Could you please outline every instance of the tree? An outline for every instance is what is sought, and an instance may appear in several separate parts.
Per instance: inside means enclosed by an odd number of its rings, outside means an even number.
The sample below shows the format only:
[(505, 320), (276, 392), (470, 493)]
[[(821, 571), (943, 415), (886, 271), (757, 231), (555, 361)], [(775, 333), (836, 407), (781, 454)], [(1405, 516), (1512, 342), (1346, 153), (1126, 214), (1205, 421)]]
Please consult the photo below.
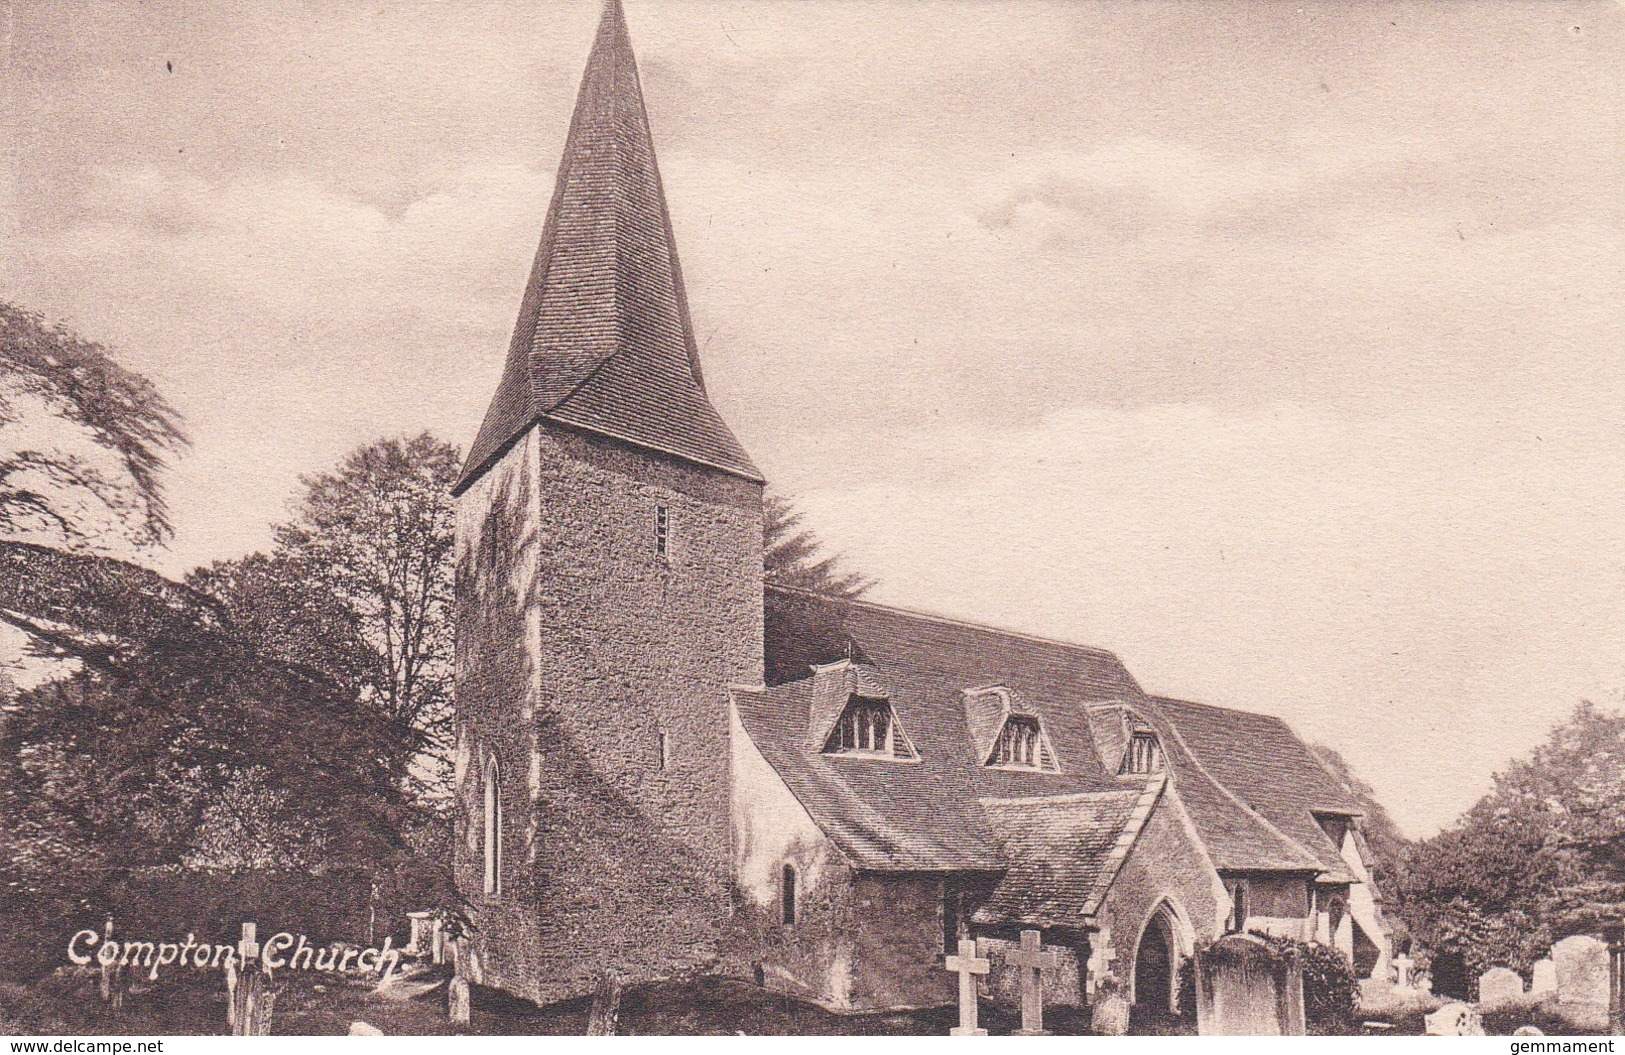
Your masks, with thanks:
[(841, 555), (826, 555), (823, 542), (810, 530), (801, 528), (804, 517), (787, 498), (769, 493), (764, 500), (764, 578), (767, 583), (801, 589), (830, 596), (850, 599), (860, 597), (875, 585), (875, 581), (862, 573), (846, 570)]
[(48, 653), (77, 661), (77, 672), (0, 701), (0, 912), (12, 925), (0, 940), (0, 959), (57, 947), (56, 936), (30, 930), (17, 941), (20, 926), (61, 927), (101, 904), (110, 885), (137, 869), (211, 861), (226, 838), (241, 864), (264, 861), (265, 833), (300, 832), (319, 840), (282, 855), (282, 864), (368, 862), (387, 858), (399, 844), (400, 794), (386, 760), (399, 754), (395, 729), (318, 671), (263, 654), (212, 599), (139, 566), (99, 555), (72, 553), (24, 543), (0, 541), (0, 620), (28, 632)]
[(172, 532), (160, 477), (168, 458), (188, 445), (178, 414), (147, 379), (117, 364), (104, 347), (44, 321), (39, 315), (0, 302), (0, 531), (79, 548), (103, 546), (115, 534), (140, 547), (162, 544)]
[(354, 450), (331, 472), (304, 477), (292, 520), (275, 528), (273, 551), (196, 570), (187, 581), (219, 599), (240, 623), (253, 628), (273, 654), (318, 665), (332, 680), (353, 684), (358, 697), (402, 731), (403, 753), (393, 761), (402, 780), (416, 784), (433, 799), (442, 798), (448, 787), (452, 705), (454, 505), (450, 493), (460, 462), (459, 450), (425, 433), (410, 439), (384, 439)]
[(1403, 894), (1407, 918), (1418, 937), (1434, 949), (1448, 949), (1463, 956), (1469, 978), (1496, 964), (1524, 970), (1557, 939), (1571, 933), (1595, 930), (1625, 914), (1625, 717), (1584, 702), (1527, 757), (1513, 762), (1495, 778), (1494, 787), (1451, 828), (1414, 846), (1404, 863)]

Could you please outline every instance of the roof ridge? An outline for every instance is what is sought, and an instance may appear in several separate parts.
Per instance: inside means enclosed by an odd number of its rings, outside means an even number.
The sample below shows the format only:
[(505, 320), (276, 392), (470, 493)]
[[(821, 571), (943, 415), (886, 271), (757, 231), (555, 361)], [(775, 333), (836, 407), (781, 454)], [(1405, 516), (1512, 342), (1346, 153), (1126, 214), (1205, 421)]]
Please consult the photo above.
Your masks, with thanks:
[(1160, 695), (1150, 692), (1147, 696), (1153, 703), (1195, 707), (1232, 714), (1238, 714), (1273, 721), (1291, 732), (1291, 724), (1279, 715), (1266, 712)]
[(1022, 631), (1013, 630), (992, 625), (926, 611), (853, 598), (838, 597), (803, 588), (767, 582), (764, 589), (799, 595), (840, 604), (903, 615), (938, 623), (991, 633), (1006, 637), (1086, 652), (1116, 660), (1121, 666), (1121, 659), (1111, 650)]

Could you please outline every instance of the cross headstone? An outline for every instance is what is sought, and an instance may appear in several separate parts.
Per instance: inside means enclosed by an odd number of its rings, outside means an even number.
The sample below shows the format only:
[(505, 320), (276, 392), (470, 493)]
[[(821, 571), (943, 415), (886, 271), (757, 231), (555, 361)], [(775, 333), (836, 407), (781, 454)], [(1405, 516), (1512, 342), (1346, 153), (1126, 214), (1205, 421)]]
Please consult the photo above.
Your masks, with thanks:
[(1403, 989), (1410, 989), (1412, 985), (1412, 977), (1411, 973), (1415, 962), (1407, 955), (1402, 954), (1393, 958), (1392, 963), (1396, 971), (1396, 988)]
[(266, 968), (260, 958), (261, 947), (257, 941), (257, 928), (254, 922), (246, 922), (242, 924), (241, 938), (238, 944), (236, 970), (228, 970), (228, 1020), (234, 1035), (245, 1036), (269, 1035), (276, 993), (268, 985)]
[(959, 997), (960, 1025), (949, 1030), (951, 1036), (987, 1036), (987, 1031), (978, 1027), (978, 1002), (975, 976), (989, 974), (990, 960), (978, 957), (975, 940), (961, 939), (958, 943), (958, 954), (946, 956), (944, 965), (947, 970), (959, 973)]
[(1059, 959), (1055, 953), (1043, 949), (1040, 930), (1022, 930), (1020, 947), (1007, 953), (1006, 962), (1019, 970), (1021, 993), (1021, 1027), (1014, 1035), (1031, 1036), (1049, 1035), (1043, 1027), (1043, 972), (1058, 969)]

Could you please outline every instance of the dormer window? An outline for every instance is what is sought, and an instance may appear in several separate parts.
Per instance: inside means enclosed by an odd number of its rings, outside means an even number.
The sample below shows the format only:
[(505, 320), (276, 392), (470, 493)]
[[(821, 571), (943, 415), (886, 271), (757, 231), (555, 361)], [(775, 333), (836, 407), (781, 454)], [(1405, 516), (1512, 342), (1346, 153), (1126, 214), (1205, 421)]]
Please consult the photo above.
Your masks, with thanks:
[(1041, 763), (1042, 748), (1036, 719), (1012, 716), (1006, 723), (999, 740), (996, 753), (996, 764), (1030, 767), (1036, 767)]
[(916, 757), (912, 747), (897, 725), (889, 701), (852, 697), (833, 728), (824, 748), (826, 753), (858, 754), (910, 759)]
[(1163, 766), (1163, 758), (1159, 740), (1154, 732), (1141, 730), (1133, 732), (1123, 761), (1121, 772), (1126, 775), (1146, 775), (1162, 771)]
[(888, 702), (853, 699), (838, 722), (831, 739), (832, 750), (893, 753), (891, 711)]
[(1038, 717), (1013, 714), (1006, 719), (987, 764), (996, 767), (1041, 770), (1051, 770), (1056, 768), (1055, 760), (1041, 729)]

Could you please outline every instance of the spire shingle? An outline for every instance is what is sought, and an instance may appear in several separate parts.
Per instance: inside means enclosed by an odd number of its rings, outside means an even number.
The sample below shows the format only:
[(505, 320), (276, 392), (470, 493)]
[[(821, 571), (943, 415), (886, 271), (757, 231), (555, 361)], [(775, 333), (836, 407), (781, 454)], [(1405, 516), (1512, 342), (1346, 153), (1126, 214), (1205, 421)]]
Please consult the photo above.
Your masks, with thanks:
[(503, 375), (466, 462), (456, 490), (463, 490), (532, 424), (543, 419), (589, 431), (759, 480), (760, 474), (707, 398), (636, 66), (620, 0), (607, 0), (583, 79), (537, 256), (524, 295)]

